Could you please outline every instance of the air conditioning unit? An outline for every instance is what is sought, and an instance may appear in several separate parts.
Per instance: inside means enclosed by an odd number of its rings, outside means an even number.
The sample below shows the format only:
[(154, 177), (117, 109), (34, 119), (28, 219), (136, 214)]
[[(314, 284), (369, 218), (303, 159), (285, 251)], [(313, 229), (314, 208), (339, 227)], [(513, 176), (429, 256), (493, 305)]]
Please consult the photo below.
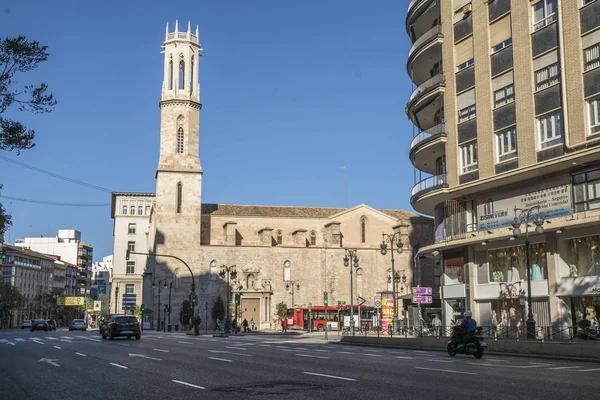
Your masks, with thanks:
[(472, 3), (469, 3), (463, 7), (463, 13), (465, 17), (472, 13)]

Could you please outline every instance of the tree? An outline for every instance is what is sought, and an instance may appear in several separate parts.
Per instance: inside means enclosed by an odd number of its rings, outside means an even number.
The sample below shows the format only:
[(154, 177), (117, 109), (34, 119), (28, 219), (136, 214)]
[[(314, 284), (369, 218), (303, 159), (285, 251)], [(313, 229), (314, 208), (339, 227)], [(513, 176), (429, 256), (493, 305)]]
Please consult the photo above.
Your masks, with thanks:
[(101, 313), (105, 313), (109, 314), (111, 306), (110, 301), (110, 296), (106, 294), (101, 294), (98, 299), (101, 303)]
[(14, 287), (7, 283), (0, 283), (0, 313), (3, 312), (9, 314), (13, 310), (19, 309), (24, 307), (27, 303), (27, 299)]
[(285, 302), (281, 302), (276, 305), (276, 316), (280, 319), (278, 320), (282, 320), (286, 317), (288, 308)]
[[(36, 41), (30, 41), (22, 35), (15, 38), (7, 38), (0, 40), (0, 150), (11, 151), (16, 151), (18, 156), (19, 152), (34, 147), (35, 130), (27, 129), (22, 123), (1, 116), (14, 104), (20, 111), (36, 114), (51, 112), (56, 104), (55, 96), (49, 91), (47, 83), (40, 83), (39, 86), (31, 85), (20, 86), (18, 82), (23, 80), (18, 75), (35, 69), (49, 57), (46, 46), (42, 46)], [(0, 240), (1, 242), (5, 232), (12, 224), (11, 218), (0, 204)]]
[(191, 324), (191, 320), (193, 316), (193, 308), (191, 302), (188, 300), (184, 300), (182, 303), (179, 318), (181, 325), (189, 325)]
[(219, 294), (217, 298), (218, 299), (216, 299), (212, 309), (212, 319), (216, 321), (217, 318), (221, 319), (222, 321), (225, 316), (225, 308), (223, 300)]

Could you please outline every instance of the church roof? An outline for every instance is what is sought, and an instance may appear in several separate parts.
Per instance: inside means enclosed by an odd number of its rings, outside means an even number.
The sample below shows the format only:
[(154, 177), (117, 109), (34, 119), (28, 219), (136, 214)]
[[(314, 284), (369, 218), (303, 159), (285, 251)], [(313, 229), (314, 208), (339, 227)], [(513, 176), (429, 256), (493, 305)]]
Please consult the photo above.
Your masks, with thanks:
[[(349, 209), (347, 208), (309, 207), (297, 206), (271, 206), (249, 205), (219, 204), (202, 204), (202, 214), (230, 216), (248, 216), (306, 218), (327, 218), (334, 215)], [(429, 220), (429, 218), (423, 217), (417, 214), (402, 210), (388, 210), (382, 209), (377, 211), (379, 211), (398, 219), (424, 218)]]

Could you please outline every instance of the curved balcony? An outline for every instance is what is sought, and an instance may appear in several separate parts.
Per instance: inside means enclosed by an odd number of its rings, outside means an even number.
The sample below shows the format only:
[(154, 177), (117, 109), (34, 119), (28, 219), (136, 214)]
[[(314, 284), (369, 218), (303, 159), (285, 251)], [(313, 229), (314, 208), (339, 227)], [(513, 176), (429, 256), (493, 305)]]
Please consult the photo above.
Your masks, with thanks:
[(432, 28), (414, 42), (409, 51), (407, 62), (407, 73), (416, 85), (420, 85), (425, 81), (431, 77), (431, 71), (435, 69), (439, 70), (442, 58), (442, 44), (444, 40), (444, 36), (439, 25)]
[(412, 0), (409, 4), (407, 11), (407, 15), (405, 23), (406, 25), (406, 30), (409, 36), (419, 37), (419, 30), (422, 30), (425, 25), (431, 27), (433, 19), (438, 18), (440, 13), (439, 5), (439, 1), (434, 0)]
[(411, 147), (409, 157), (414, 167), (428, 174), (435, 174), (436, 170), (436, 160), (445, 154), (446, 134), (445, 129), (445, 125), (441, 124), (420, 133), (419, 135), (415, 136), (411, 143)]
[(412, 206), (417, 212), (428, 215), (433, 215), (435, 205), (439, 203), (442, 199), (442, 195), (444, 191), (448, 186), (446, 178), (446, 174), (439, 174), (427, 178), (419, 182), (413, 187), (410, 201)]
[[(415, 113), (419, 112), (435, 99), (439, 95), (443, 93), (445, 89), (445, 79), (443, 74), (438, 74), (429, 79), (424, 82), (413, 91), (406, 106), (406, 111), (408, 115), (414, 123), (422, 128), (424, 128), (423, 124), (416, 123), (419, 118), (415, 118)], [(436, 108), (435, 111), (439, 110), (441, 108)]]

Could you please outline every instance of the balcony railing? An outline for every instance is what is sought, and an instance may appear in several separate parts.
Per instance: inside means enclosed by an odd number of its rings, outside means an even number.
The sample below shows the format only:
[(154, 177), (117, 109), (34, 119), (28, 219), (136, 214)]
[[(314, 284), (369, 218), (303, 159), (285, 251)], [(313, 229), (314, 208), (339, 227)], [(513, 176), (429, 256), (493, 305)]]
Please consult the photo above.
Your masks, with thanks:
[(419, 145), (424, 142), (430, 141), (439, 136), (445, 135), (445, 124), (440, 124), (432, 128), (422, 132), (413, 138), (410, 148), (411, 148), (411, 151)]
[(446, 174), (440, 174), (438, 175), (432, 176), (423, 180), (418, 183), (413, 187), (411, 196), (414, 196), (419, 193), (438, 187), (445, 185), (447, 183), (446, 178)]
[(416, 49), (420, 48), (424, 43), (436, 36), (441, 35), (443, 37), (442, 33), (442, 29), (441, 25), (437, 25), (422, 35), (414, 42), (409, 51), (408, 56), (408, 60)]
[(424, 82), (413, 91), (410, 97), (409, 101), (411, 101), (415, 98), (421, 93), (425, 91), (434, 86), (444, 83), (444, 76), (443, 74), (440, 74), (436, 75)]

